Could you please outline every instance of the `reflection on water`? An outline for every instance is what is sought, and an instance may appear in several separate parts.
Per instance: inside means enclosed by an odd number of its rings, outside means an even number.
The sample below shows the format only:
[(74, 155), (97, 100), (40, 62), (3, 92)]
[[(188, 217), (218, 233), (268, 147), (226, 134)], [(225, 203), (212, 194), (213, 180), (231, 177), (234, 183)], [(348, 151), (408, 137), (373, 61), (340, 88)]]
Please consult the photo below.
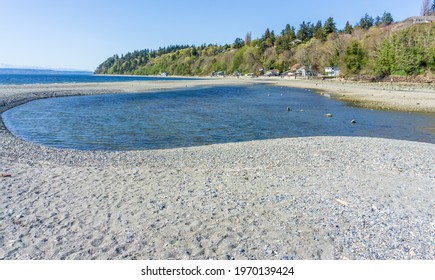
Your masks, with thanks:
[[(435, 143), (435, 115), (388, 112), (349, 107), (342, 103), (304, 90), (261, 85), (233, 87), (219, 87), (148, 93), (67, 97), (36, 100), (14, 108), (4, 113), (3, 118), (6, 125), (11, 132), (22, 139), (49, 146), (88, 150), (124, 150), (169, 148), (287, 137), (316, 136), (365, 136), (402, 139)], [(332, 113), (332, 117), (324, 116)], [(351, 120), (357, 121), (352, 125)]]

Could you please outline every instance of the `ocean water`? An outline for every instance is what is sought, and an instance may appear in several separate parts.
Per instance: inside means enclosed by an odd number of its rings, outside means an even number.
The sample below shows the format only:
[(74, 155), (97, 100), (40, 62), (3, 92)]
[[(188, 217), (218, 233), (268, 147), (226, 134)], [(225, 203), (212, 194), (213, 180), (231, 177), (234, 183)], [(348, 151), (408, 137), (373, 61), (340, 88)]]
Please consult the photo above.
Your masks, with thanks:
[[(305, 90), (263, 85), (247, 86), (215, 87), (146, 93), (66, 97), (36, 100), (11, 109), (3, 113), (2, 118), (8, 129), (17, 137), (39, 144), (56, 147), (84, 150), (128, 150), (161, 149), (278, 138), (312, 136), (366, 136), (408, 140), (435, 143), (435, 114), (416, 114), (371, 110), (353, 107), (347, 104), (321, 96)], [(331, 113), (333, 117), (324, 117)]]
[(184, 80), (188, 78), (176, 77), (163, 77), (131, 76), (127, 76), (95, 75), (91, 72), (77, 71), (61, 71), (41, 70), (11, 69), (0, 69), (0, 85), (12, 85), (35, 84), (64, 83), (92, 83), (115, 82), (142, 81), (167, 80)]

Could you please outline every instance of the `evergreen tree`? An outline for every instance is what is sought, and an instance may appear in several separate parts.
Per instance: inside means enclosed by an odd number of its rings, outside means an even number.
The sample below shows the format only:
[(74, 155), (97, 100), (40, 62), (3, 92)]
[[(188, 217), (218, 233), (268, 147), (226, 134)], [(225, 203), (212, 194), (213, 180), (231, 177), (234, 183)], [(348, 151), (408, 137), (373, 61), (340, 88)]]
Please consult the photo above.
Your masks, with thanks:
[(241, 38), (236, 38), (232, 46), (233, 48), (238, 49), (243, 47), (245, 43)]
[[(272, 37), (272, 33), (270, 32), (269, 28), (267, 28), (263, 36), (263, 40), (265, 44), (266, 47), (272, 47), (273, 45)], [(274, 37), (273, 40), (275, 39)]]
[(292, 42), (295, 38), (295, 34), (294, 29), (288, 23), (283, 31), (282, 29), (281, 36), (277, 37), (275, 43), (276, 49), (277, 47), (277, 52), (280, 53), (284, 51), (285, 50), (290, 50), (292, 46)]
[(197, 54), (199, 54), (197, 49), (194, 45), (191, 49), (191, 53), (190, 51), (192, 57), (195, 57), (199, 55)]
[(353, 29), (352, 25), (348, 22), (350, 21), (347, 21), (344, 29), (344, 33), (349, 34), (351, 34)]
[(306, 24), (304, 20), (301, 24), (296, 36), (297, 38), (298, 39), (305, 42), (309, 40), (313, 37), (313, 24), (309, 22), (307, 23)]
[(372, 27), (374, 23), (374, 19), (366, 13), (363, 18), (361, 18), (358, 25), (362, 28), (367, 30), (371, 28), (369, 27)]
[(378, 49), (377, 52), (377, 56), (375, 62), (375, 69), (374, 69), (376, 73), (382, 76), (390, 75), (392, 72), (393, 68), (392, 64), (393, 64), (395, 60), (394, 57), (394, 52), (392, 46), (392, 45), (389, 40), (385, 40)]
[(380, 16), (378, 16), (375, 18), (374, 25), (379, 26), (382, 24), (382, 20)]
[(295, 39), (296, 37), (295, 31), (294, 27), (291, 27), (288, 23), (282, 33), (284, 37), (285, 35), (289, 41), (290, 39), (291, 41)]
[(393, 23), (394, 21), (392, 16), (391, 13), (385, 11), (383, 14), (382, 18), (381, 19), (381, 23), (384, 25), (389, 25)]
[(346, 67), (349, 73), (354, 74), (359, 74), (359, 73), (365, 64), (366, 62), (366, 58), (367, 56), (360, 42), (355, 40), (356, 41), (352, 41), (346, 49), (344, 58)]
[(314, 26), (313, 30), (313, 34), (316, 39), (323, 39), (325, 38), (323, 30), (322, 22), (319, 20)]
[(335, 22), (334, 21), (332, 17), (329, 17), (325, 23), (323, 29), (324, 36), (327, 37), (329, 34), (334, 33), (337, 31)]
[(273, 46), (275, 44), (276, 38), (274, 31), (272, 30), (270, 33), (270, 38), (271, 46)]

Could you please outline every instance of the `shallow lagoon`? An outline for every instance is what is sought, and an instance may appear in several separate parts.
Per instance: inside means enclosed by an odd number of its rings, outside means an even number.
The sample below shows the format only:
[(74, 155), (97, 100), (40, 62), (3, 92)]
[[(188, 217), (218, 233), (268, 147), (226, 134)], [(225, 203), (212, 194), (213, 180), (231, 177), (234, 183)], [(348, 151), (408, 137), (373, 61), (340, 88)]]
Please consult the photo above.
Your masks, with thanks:
[[(6, 111), (2, 116), (5, 125), (17, 137), (36, 143), (49, 146), (85, 150), (128, 150), (157, 149), (196, 146), (209, 144), (292, 137), (315, 136), (365, 136), (409, 140), (435, 143), (435, 114), (403, 113), (362, 109), (300, 89), (261, 85), (248, 86), (216, 87), (145, 93), (83, 96), (39, 99)], [(331, 113), (333, 117), (324, 117)], [(353, 125), (350, 120), (357, 120)]]

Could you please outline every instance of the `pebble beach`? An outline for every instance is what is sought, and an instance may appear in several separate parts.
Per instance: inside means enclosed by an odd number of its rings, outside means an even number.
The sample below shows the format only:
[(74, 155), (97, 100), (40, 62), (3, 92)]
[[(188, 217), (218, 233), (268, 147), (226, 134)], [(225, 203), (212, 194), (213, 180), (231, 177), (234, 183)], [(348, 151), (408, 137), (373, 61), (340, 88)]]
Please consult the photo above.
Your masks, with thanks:
[[(104, 259), (273, 259), (384, 260), (435, 259), (435, 144), (362, 137), (314, 137), (282, 139), (160, 150), (117, 152), (79, 151), (44, 147), (14, 138), (0, 122), (0, 259)], [(189, 87), (252, 83), (250, 79), (214, 79), (189, 81), (111, 83), (103, 84), (76, 84), (0, 86), (0, 112), (34, 99), (70, 95), (152, 91)], [(401, 106), (424, 108), (424, 112), (434, 112), (434, 89), (426, 88), (416, 90), (421, 101), (402, 99)], [(366, 90), (355, 85), (347, 86), (339, 83), (323, 87), (324, 92), (344, 91), (353, 98), (358, 98), (359, 91), (372, 94), (391, 91), (383, 89)], [(294, 87), (296, 82), (278, 81), (272, 82)], [(322, 87), (314, 82), (309, 87), (302, 82), (301, 87), (311, 88)], [(385, 97), (386, 103), (401, 111)]]

